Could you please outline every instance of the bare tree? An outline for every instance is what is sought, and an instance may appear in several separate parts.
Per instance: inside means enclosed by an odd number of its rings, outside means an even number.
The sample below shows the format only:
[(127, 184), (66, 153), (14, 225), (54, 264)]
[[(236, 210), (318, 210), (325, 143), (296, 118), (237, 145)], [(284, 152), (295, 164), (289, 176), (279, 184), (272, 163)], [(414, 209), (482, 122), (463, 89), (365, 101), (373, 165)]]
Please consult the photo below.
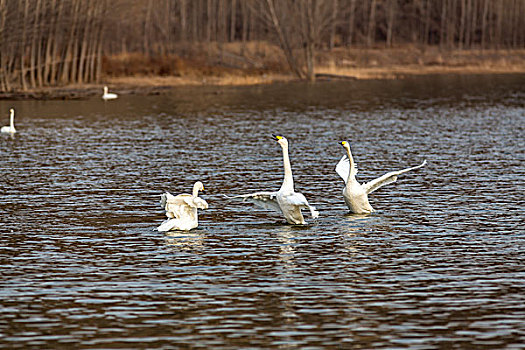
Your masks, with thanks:
[(367, 36), (367, 44), (368, 46), (372, 46), (374, 44), (375, 40), (376, 18), (376, 14), (377, 0), (371, 0), (368, 25)]
[(347, 45), (350, 46), (353, 44), (353, 40), (355, 29), (355, 20), (356, 4), (356, 0), (350, 0), (349, 9), (348, 28), (348, 32)]
[(243, 55), (248, 41), (265, 41), (279, 44), (291, 72), (301, 79), (315, 80), (316, 54), (320, 48), (335, 48), (339, 45), (369, 47), (382, 43), (387, 47), (396, 44), (438, 45), (441, 49), (504, 48), (525, 48), (525, 0), (253, 0), (111, 0), (0, 0), (0, 92), (15, 89), (27, 89), (40, 86), (101, 81), (103, 56), (132, 52), (139, 52), (145, 55), (184, 54), (187, 44), (198, 44), (208, 42), (240, 42)]

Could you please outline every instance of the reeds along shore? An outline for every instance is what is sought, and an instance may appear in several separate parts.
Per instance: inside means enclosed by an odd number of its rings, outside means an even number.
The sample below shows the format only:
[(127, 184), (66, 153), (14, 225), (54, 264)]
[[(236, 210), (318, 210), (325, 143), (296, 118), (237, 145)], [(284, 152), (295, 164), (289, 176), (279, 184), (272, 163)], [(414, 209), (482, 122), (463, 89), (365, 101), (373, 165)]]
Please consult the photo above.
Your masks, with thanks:
[[(438, 48), (443, 52), (451, 50), (525, 50), (525, 0), (368, 0), (364, 1), (350, 0), (128, 0), (0, 0), (0, 92), (77, 84), (100, 83), (109, 76), (153, 75), (158, 76), (189, 76), (193, 73), (205, 76), (219, 76), (242, 69), (247, 77), (275, 73), (291, 74), (300, 79), (313, 79), (321, 67), (349, 68), (363, 67), (350, 58), (337, 59), (337, 50), (387, 48), (410, 46), (423, 50)], [(144, 57), (143, 72), (121, 72), (116, 75), (115, 59), (131, 53)], [(279, 61), (269, 61), (247, 53), (250, 43), (266, 43), (279, 49)], [(367, 65), (382, 67), (381, 60), (367, 57)], [(216, 54), (202, 58), (198, 54), (212, 51), (217, 46)], [(325, 51), (333, 52), (335, 59), (325, 61)], [(241, 49), (238, 53), (226, 47), (236, 43)]]

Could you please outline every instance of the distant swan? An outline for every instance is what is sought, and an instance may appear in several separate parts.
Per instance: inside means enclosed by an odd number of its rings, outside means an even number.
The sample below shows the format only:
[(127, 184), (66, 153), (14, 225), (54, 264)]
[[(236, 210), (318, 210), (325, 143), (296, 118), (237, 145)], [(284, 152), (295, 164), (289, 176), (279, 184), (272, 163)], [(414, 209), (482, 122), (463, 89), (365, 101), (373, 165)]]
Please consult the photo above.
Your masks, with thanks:
[(198, 196), (198, 192), (205, 190), (203, 185), (199, 180), (193, 185), (193, 194), (182, 194), (174, 196), (167, 192), (161, 195), (160, 205), (166, 212), (167, 219), (156, 229), (161, 232), (166, 232), (172, 230), (181, 230), (186, 231), (198, 227), (198, 209), (208, 209), (208, 203), (203, 199)]
[(10, 111), (10, 125), (8, 126), (4, 126), (1, 128), (1, 132), (4, 133), (16, 133), (16, 130), (14, 124), (14, 109), (12, 108), (8, 111)]
[(108, 87), (106, 86), (104, 86), (104, 92), (102, 96), (102, 99), (106, 100), (110, 100), (115, 99), (119, 96), (118, 95), (114, 93), (109, 93), (108, 91)]
[(283, 151), (284, 175), (284, 180), (279, 191), (275, 192), (258, 192), (250, 194), (237, 196), (228, 198), (242, 198), (251, 202), (265, 209), (272, 209), (282, 213), (288, 223), (304, 225), (306, 223), (300, 209), (308, 209), (315, 220), (319, 214), (313, 206), (310, 206), (306, 198), (300, 193), (294, 192), (294, 187), (293, 178), (290, 161), (288, 153), (288, 142), (286, 138), (280, 135), (272, 135), (275, 140), (279, 143)]
[(341, 145), (346, 149), (347, 155), (343, 156), (336, 167), (336, 172), (342, 177), (346, 184), (346, 185), (343, 191), (344, 200), (351, 212), (358, 214), (367, 214), (375, 211), (369, 203), (367, 195), (383, 186), (394, 182), (397, 180), (397, 176), (406, 172), (423, 167), (426, 163), (426, 160), (421, 164), (417, 166), (387, 173), (384, 175), (367, 183), (359, 184), (356, 179), (357, 169), (351, 153), (349, 141), (342, 141)]

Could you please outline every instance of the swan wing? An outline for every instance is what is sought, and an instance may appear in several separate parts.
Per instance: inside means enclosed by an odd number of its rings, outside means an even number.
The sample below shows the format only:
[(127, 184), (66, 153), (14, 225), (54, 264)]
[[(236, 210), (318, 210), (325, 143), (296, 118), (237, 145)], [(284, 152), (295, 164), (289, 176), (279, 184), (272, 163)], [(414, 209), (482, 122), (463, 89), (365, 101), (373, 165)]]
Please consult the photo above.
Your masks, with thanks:
[(174, 196), (168, 192), (161, 194), (161, 197), (160, 204), (163, 209), (165, 209), (167, 205), (188, 205), (188, 200), (193, 198), (191, 195), (187, 194), (182, 194), (175, 196)]
[(208, 209), (208, 203), (203, 199), (199, 197), (195, 197), (192, 202), (192, 206), (199, 209)]
[(256, 205), (265, 209), (272, 209), (277, 211), (282, 212), (280, 207), (277, 201), (277, 192), (257, 192), (252, 194), (240, 195), (231, 197), (225, 196), (230, 199), (241, 198), (245, 201), (248, 201)]
[(297, 207), (301, 208), (305, 208), (309, 210), (313, 218), (316, 219), (319, 215), (319, 213), (314, 206), (309, 205), (309, 204), (307, 200), (304, 195), (300, 193), (294, 192), (294, 193), (283, 197), (284, 201), (289, 205), (297, 206)]
[(336, 166), (335, 170), (344, 181), (345, 183), (347, 182), (350, 171), (350, 164), (347, 155), (344, 155), (340, 160)]
[(406, 172), (420, 168), (426, 165), (426, 159), (423, 163), (417, 166), (404, 169), (387, 173), (382, 176), (364, 184), (363, 185), (364, 190), (368, 194), (382, 187), (383, 186), (397, 181), (397, 176)]
[(171, 195), (168, 191), (167, 193), (162, 194), (160, 203), (162, 208), (166, 211), (166, 216), (170, 218), (179, 218), (185, 217), (191, 214), (197, 207), (193, 202), (193, 196), (189, 194), (182, 194), (175, 196)]
[[(340, 160), (336, 166), (335, 170), (344, 181), (346, 183), (347, 183), (349, 174), (350, 174), (350, 163), (347, 155), (344, 155)], [(357, 169), (354, 165), (354, 169), (356, 175), (357, 173)]]
[(164, 221), (161, 225), (157, 227), (157, 230), (160, 232), (167, 232), (177, 227), (178, 221), (177, 219), (169, 218), (168, 219)]

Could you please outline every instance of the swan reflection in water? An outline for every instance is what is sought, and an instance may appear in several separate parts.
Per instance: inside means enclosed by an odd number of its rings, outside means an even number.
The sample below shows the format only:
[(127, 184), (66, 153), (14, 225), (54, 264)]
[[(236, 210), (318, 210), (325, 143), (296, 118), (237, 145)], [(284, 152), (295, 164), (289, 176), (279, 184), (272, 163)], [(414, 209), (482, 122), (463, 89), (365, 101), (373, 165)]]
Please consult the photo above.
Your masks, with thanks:
[(205, 236), (204, 232), (200, 232), (197, 230), (192, 231), (170, 231), (165, 233), (165, 243), (170, 246), (174, 248), (178, 248), (184, 250), (199, 250), (204, 249), (204, 240)]
[[(296, 256), (297, 236), (303, 230), (298, 228), (298, 226), (282, 225), (275, 232), (277, 238), (279, 242), (279, 257), (281, 269), (280, 277), (283, 288), (287, 289), (292, 288), (297, 284), (294, 276), (297, 272)], [(295, 293), (283, 293), (279, 295), (278, 303), (280, 315), (286, 324), (294, 325), (299, 317), (296, 312), (297, 308)]]

